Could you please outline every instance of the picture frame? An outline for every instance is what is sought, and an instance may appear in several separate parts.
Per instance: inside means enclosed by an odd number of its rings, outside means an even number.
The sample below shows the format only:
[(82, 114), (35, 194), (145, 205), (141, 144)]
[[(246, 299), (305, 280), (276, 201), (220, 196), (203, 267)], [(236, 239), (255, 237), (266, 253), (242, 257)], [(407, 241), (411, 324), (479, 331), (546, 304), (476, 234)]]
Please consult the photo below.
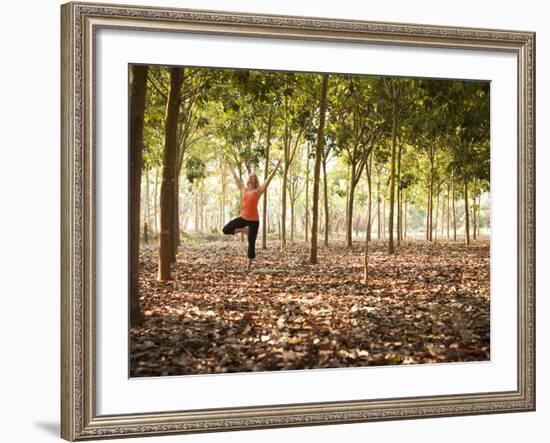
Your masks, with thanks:
[[(61, 248), (61, 436), (68, 441), (116, 437), (140, 436), (298, 426), (529, 411), (535, 411), (535, 34), (531, 32), (304, 17), (72, 2), (61, 6), (61, 80), (62, 86), (61, 145)], [(514, 54), (517, 59), (517, 323), (508, 327), (517, 327), (517, 389), (449, 394), (312, 402), (175, 410), (170, 408), (148, 412), (98, 413), (97, 354), (97, 274), (96, 187), (101, 177), (96, 168), (96, 35), (100, 29), (112, 29), (122, 32), (175, 33), (299, 41), (366, 44), (432, 49), (460, 49)]]

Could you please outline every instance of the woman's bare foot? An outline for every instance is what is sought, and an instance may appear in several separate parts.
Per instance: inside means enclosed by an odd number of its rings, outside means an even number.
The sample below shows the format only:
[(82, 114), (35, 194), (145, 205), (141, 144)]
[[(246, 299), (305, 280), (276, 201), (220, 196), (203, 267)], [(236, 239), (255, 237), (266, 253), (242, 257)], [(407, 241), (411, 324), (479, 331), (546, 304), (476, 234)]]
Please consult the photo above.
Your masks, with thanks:
[(248, 226), (247, 226), (243, 228), (237, 228), (235, 229), (235, 233), (244, 233), (248, 234)]
[(251, 270), (252, 264), (253, 259), (252, 261), (252, 259), (248, 259), (247, 268), (247, 270)]

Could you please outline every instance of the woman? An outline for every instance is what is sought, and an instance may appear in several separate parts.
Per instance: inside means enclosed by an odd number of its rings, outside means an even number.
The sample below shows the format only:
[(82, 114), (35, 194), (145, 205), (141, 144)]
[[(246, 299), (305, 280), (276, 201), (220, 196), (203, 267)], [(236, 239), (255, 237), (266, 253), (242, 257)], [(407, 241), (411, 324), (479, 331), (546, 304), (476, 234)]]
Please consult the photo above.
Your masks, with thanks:
[(238, 187), (241, 193), (241, 209), (240, 216), (226, 224), (223, 229), (223, 233), (227, 235), (233, 235), (239, 232), (248, 232), (248, 262), (247, 269), (251, 269), (252, 261), (256, 256), (255, 249), (255, 244), (259, 228), (259, 216), (257, 208), (260, 196), (265, 192), (276, 172), (281, 162), (280, 159), (276, 166), (265, 182), (260, 186), (257, 176), (253, 173), (250, 174), (246, 187), (232, 168), (231, 171)]

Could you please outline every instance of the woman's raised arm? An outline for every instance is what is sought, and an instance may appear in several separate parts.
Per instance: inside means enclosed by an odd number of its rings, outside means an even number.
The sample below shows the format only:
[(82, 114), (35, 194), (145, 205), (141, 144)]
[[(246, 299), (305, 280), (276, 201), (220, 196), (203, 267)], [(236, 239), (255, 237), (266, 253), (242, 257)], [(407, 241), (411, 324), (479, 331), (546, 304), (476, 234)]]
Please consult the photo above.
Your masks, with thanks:
[(263, 184), (259, 187), (257, 192), (260, 195), (265, 192), (270, 182), (274, 176), (278, 169), (282, 160), (282, 158), (281, 158), (271, 173)]

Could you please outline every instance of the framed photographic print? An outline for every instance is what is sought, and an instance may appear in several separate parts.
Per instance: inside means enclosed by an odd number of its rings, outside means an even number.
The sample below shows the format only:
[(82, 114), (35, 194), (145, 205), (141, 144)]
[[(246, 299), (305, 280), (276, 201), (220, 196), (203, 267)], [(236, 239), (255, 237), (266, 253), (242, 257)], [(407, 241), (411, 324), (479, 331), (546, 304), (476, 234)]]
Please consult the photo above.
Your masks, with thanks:
[(61, 6), (62, 22), (62, 438), (73, 440), (527, 411), (535, 409), (535, 34), (530, 32), (99, 4), (72, 2)]

